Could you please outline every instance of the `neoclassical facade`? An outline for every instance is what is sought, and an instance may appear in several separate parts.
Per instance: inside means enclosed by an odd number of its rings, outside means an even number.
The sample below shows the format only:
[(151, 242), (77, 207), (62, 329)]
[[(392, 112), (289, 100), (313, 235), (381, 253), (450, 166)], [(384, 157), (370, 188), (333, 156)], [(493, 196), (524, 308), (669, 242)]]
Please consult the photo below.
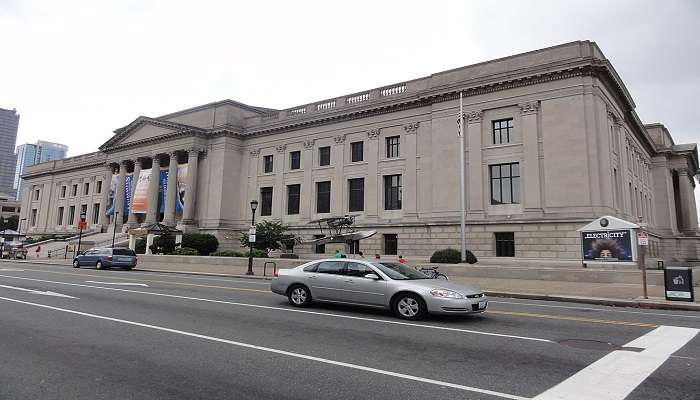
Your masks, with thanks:
[[(21, 209), (30, 233), (73, 232), (80, 212), (84, 212), (92, 230), (120, 229), (155, 222), (218, 235), (222, 248), (237, 248), (239, 234), (251, 224), (250, 200), (258, 199), (257, 218), (282, 221), (306, 240), (320, 233), (312, 220), (329, 216), (356, 215), (356, 225), (378, 230), (378, 234), (358, 244), (364, 253), (401, 254), (407, 257), (428, 257), (436, 248), (459, 247), (460, 151), (457, 123), (460, 91), (464, 97), (465, 188), (468, 247), (480, 257), (578, 259), (581, 245), (577, 228), (604, 214), (648, 224), (651, 235), (651, 258), (700, 259), (700, 240), (694, 194), (695, 176), (699, 173), (697, 144), (677, 144), (662, 124), (643, 124), (635, 112), (635, 104), (617, 73), (594, 42), (579, 41), (434, 74), (422, 78), (282, 110), (249, 106), (228, 99), (154, 118), (142, 116), (120, 129), (94, 153), (27, 167)], [(293, 251), (307, 257), (325, 249), (297, 243)], [(144, 174), (160, 179), (143, 179)]]

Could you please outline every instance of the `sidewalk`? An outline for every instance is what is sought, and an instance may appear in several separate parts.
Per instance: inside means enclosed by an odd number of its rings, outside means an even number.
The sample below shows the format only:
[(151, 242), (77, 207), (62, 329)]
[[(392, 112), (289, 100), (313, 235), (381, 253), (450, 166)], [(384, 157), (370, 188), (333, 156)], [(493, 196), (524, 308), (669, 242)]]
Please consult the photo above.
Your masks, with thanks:
[[(574, 282), (516, 279), (452, 276), (449, 281), (480, 287), (490, 296), (540, 300), (546, 300), (628, 307), (689, 310), (700, 311), (700, 288), (695, 288), (695, 302), (666, 301), (664, 297), (664, 286), (648, 285), (648, 299), (642, 299), (642, 284)], [(263, 276), (263, 268), (257, 265), (253, 268), (254, 276), (246, 275), (247, 266), (228, 265), (224, 266), (199, 264), (175, 265), (164, 263), (141, 262), (135, 270), (142, 271), (173, 273), (183, 273), (256, 279), (271, 279), (273, 273), (270, 267), (266, 271), (267, 277)], [(49, 265), (70, 265), (70, 260), (56, 260), (44, 259), (40, 260), (18, 261), (22, 262)]]

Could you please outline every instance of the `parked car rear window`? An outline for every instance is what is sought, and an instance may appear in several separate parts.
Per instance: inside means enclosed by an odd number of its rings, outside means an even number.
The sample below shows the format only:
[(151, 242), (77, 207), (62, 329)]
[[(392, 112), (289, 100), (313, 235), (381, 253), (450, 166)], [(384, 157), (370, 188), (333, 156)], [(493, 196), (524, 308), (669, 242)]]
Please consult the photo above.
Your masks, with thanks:
[(135, 252), (133, 250), (129, 249), (115, 249), (117, 248), (113, 249), (113, 255), (132, 256), (136, 256)]

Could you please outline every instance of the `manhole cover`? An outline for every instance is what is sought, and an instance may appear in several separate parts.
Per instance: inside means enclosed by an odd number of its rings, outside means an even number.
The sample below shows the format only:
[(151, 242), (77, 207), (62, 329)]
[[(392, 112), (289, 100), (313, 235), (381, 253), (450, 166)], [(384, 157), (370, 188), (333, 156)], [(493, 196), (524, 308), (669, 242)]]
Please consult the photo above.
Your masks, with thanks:
[(595, 340), (579, 339), (566, 339), (558, 341), (559, 344), (570, 347), (580, 349), (587, 350), (608, 351), (619, 350), (623, 348), (618, 345), (608, 342)]

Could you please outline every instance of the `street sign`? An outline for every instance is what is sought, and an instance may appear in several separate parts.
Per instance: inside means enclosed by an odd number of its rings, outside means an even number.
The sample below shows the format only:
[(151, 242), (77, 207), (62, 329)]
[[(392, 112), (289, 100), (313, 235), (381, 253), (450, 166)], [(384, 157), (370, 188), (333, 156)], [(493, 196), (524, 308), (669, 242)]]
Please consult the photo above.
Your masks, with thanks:
[(87, 225), (86, 221), (82, 220), (81, 220), (78, 225), (78, 229), (81, 230), (85, 230), (87, 226)]
[(637, 237), (638, 243), (640, 246), (648, 246), (648, 236), (646, 232), (641, 231), (637, 233)]
[(692, 274), (692, 269), (688, 267), (666, 267), (664, 271), (665, 294), (667, 300), (686, 301), (690, 302), (694, 301), (693, 281)]
[(249, 237), (248, 241), (251, 243), (257, 242), (256, 241), (256, 228), (255, 226), (251, 226), (249, 229)]

